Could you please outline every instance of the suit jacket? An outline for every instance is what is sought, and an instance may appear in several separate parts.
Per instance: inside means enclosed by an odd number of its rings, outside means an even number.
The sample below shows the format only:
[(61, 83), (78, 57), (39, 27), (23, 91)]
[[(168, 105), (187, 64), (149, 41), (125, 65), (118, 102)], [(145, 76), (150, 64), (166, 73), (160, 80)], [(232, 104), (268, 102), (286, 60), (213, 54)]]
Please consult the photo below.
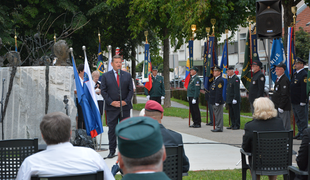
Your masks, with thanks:
[(284, 110), (285, 111), (289, 111), (291, 110), (290, 89), (290, 82), (288, 78), (284, 73), (279, 80), (275, 83), (272, 97), (272, 101), (274, 102), (276, 110), (277, 109), (279, 108)]
[[(302, 142), (298, 152), (298, 157), (297, 155), (296, 161), (300, 170), (305, 171), (307, 171), (308, 165), (308, 147), (310, 140), (309, 142), (310, 132), (310, 128), (306, 128), (303, 132)], [(307, 180), (307, 176), (301, 176), (303, 177), (299, 177), (299, 179), (303, 179)]]
[(285, 130), (282, 119), (278, 117), (275, 117), (270, 119), (264, 120), (253, 119), (253, 120), (246, 123), (244, 128), (245, 134), (244, 132), (242, 146), (243, 150), (247, 152), (251, 152), (252, 148), (253, 132), (254, 131), (285, 131)]
[(255, 99), (260, 97), (264, 97), (265, 78), (264, 74), (260, 71), (259, 71), (254, 74), (253, 75), (252, 80), (251, 78), (251, 83), (249, 87), (249, 99), (250, 103), (253, 103)]
[[(160, 127), (161, 133), (163, 137), (164, 145), (167, 146), (176, 146), (180, 144), (184, 145), (183, 144), (182, 135), (174, 131), (167, 129), (161, 124), (160, 123)], [(185, 173), (189, 171), (189, 161), (186, 155), (185, 156), (184, 146), (183, 148), (183, 173)]]
[(240, 103), (240, 79), (237, 77), (239, 76), (233, 75), (233, 77), (228, 79), (226, 90), (226, 102), (228, 103), (232, 103), (233, 99), (236, 100), (237, 100), (238, 103)]
[(170, 178), (163, 172), (157, 172), (153, 173), (130, 173), (125, 175), (122, 179), (123, 180), (170, 180)]
[(307, 86), (306, 88), (307, 82), (307, 73), (305, 69), (303, 69), (298, 73), (294, 73), (294, 74), (291, 81), (291, 103), (293, 104), (308, 103), (308, 97), (306, 93)]
[(224, 104), (223, 95), (222, 97), (224, 82), (222, 78), (222, 76), (220, 76), (211, 84), (210, 91), (210, 95), (209, 99), (211, 104), (214, 105), (216, 104), (214, 103), (223, 104)]
[[(118, 86), (117, 81), (115, 77), (113, 69), (103, 74), (101, 80), (101, 93), (105, 101), (106, 107), (105, 105), (105, 110), (119, 110), (120, 108), (112, 106), (111, 103), (114, 101), (120, 101), (120, 89)], [(127, 105), (123, 106), (123, 110), (130, 110), (132, 107), (131, 100), (133, 93), (133, 85), (132, 81), (131, 76), (128, 72), (121, 71), (120, 76), (120, 81), (122, 96), (122, 100), (125, 101)]]

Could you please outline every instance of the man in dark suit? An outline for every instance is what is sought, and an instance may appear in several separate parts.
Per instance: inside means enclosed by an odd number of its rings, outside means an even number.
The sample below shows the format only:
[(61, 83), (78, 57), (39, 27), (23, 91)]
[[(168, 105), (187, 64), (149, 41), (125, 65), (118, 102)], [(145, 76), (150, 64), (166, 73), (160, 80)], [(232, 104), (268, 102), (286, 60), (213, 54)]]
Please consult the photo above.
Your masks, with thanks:
[[(132, 107), (131, 100), (133, 93), (133, 88), (131, 76), (130, 74), (121, 70), (122, 64), (122, 57), (118, 55), (114, 55), (111, 64), (113, 68), (112, 70), (103, 74), (101, 80), (101, 93), (105, 101), (105, 108), (107, 115), (107, 124), (109, 128), (108, 134), (109, 144), (109, 154), (106, 158), (111, 158), (115, 156), (116, 143), (115, 128), (118, 122), (125, 118), (130, 117), (130, 110)], [(122, 104), (122, 110), (123, 116), (121, 116), (120, 107)], [(120, 86), (121, 88), (121, 93), (122, 101), (120, 101)], [(120, 74), (117, 74), (119, 70)]]
[[(307, 171), (308, 165), (309, 164), (308, 159), (308, 146), (310, 142), (309, 138), (310, 136), (310, 128), (306, 128), (303, 132), (302, 142), (299, 149), (297, 158), (296, 159), (297, 164), (300, 170), (305, 171)], [(301, 176), (299, 175), (295, 177), (295, 180), (307, 180), (308, 178), (308, 176)]]
[(240, 129), (240, 85), (240, 80), (234, 73), (234, 69), (233, 67), (229, 67), (227, 73), (227, 74), (229, 77), (227, 84), (226, 91), (226, 103), (227, 103), (229, 107), (229, 111), (231, 119), (231, 127), (226, 128), (229, 129), (235, 130)]
[[(180, 144), (183, 144), (182, 135), (174, 131), (167, 129), (162, 125), (161, 121), (163, 117), (163, 113), (164, 111), (162, 107), (158, 102), (152, 100), (148, 100), (145, 106), (145, 116), (151, 117), (156, 120), (157, 120), (160, 126), (161, 133), (163, 137), (164, 145), (167, 146), (176, 146)], [(184, 146), (183, 148), (183, 173), (187, 173), (189, 170), (189, 161), (186, 155), (185, 156)]]
[(293, 75), (290, 88), (291, 88), (291, 101), (293, 109), (294, 115), (297, 125), (299, 133), (293, 138), (296, 139), (301, 140), (302, 138), (302, 131), (308, 127), (308, 96), (306, 92), (307, 78), (307, 73), (305, 69), (304, 70), (304, 65), (306, 62), (300, 58), (296, 58), (295, 65), (296, 71)]
[(254, 110), (253, 103), (255, 99), (260, 97), (264, 97), (265, 78), (264, 74), (261, 72), (262, 64), (261, 62), (257, 60), (258, 61), (253, 61), (252, 66), (253, 77), (252, 77), (250, 86), (249, 87), (249, 99), (252, 113), (253, 115)]
[(291, 130), (290, 121), (291, 112), (290, 114), (291, 107), (290, 100), (290, 82), (288, 78), (285, 74), (286, 66), (285, 64), (281, 62), (277, 65), (276, 65), (275, 69), (277, 77), (274, 87), (273, 96), (272, 95), (272, 100), (278, 112), (278, 116), (283, 120), (283, 124), (286, 130)]
[(222, 132), (223, 130), (223, 106), (224, 102), (223, 97), (222, 95), (223, 91), (224, 82), (221, 76), (221, 69), (217, 66), (216, 65), (213, 71), (214, 80), (212, 84), (211, 83), (210, 95), (209, 100), (213, 107), (213, 113), (214, 111), (216, 129), (210, 131), (215, 132)]

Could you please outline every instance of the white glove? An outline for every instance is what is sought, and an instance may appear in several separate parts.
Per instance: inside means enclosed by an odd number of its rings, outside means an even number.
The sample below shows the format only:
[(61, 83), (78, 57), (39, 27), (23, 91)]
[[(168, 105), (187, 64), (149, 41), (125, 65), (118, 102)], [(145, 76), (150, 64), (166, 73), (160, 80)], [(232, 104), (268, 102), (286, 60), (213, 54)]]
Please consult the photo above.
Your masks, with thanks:
[(161, 96), (161, 100), (164, 100), (166, 98), (163, 96)]
[(232, 104), (237, 104), (237, 100), (233, 99)]
[(307, 104), (305, 103), (300, 103), (300, 106), (305, 106)]
[(194, 98), (192, 101), (192, 104), (196, 104), (196, 100)]
[(219, 103), (215, 103), (216, 106), (219, 106)]
[(146, 96), (147, 100), (150, 100), (150, 95), (148, 95)]
[(278, 107), (278, 111), (281, 113), (285, 112), (284, 111), (283, 109), (279, 108)]
[(189, 97), (187, 97), (187, 101), (189, 101)]

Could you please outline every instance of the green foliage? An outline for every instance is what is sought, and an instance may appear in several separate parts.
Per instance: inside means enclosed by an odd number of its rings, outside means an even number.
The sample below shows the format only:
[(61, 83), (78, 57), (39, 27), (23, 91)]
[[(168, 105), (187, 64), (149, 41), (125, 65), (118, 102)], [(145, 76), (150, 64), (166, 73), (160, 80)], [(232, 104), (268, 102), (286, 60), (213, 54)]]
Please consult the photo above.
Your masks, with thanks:
[(301, 26), (297, 32), (296, 30), (296, 49), (297, 57), (299, 57), (307, 61), (309, 57), (310, 43), (310, 34), (304, 31), (302, 27)]
[(143, 70), (143, 63), (145, 62), (141, 61), (143, 62), (138, 63), (136, 67), (136, 72), (142, 72)]

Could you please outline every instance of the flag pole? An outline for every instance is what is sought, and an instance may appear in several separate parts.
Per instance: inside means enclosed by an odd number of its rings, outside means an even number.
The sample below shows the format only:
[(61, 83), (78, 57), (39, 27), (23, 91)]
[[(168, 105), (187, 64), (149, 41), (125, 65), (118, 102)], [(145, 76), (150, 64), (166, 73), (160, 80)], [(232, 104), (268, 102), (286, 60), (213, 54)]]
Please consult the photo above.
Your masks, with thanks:
[[(225, 30), (226, 36), (226, 45), (227, 51), (226, 49), (227, 59), (227, 69), (229, 65), (228, 50), (228, 29)], [(231, 118), (230, 109), (228, 105), (228, 109), (229, 121), (229, 128), (231, 125)], [(227, 78), (229, 81), (229, 76)]]
[[(207, 47), (207, 53), (208, 55), (208, 51), (209, 47), (208, 49), (209, 39), (210, 27), (206, 27), (207, 37), (207, 45), (206, 43)], [(208, 120), (209, 110), (207, 109), (209, 109), (208, 105), (208, 101), (206, 101), (206, 124), (208, 124)], [(206, 72), (206, 68), (205, 66), (205, 70)], [(207, 58), (206, 56), (205, 58)], [(206, 88), (205, 86), (204, 88)]]
[[(215, 36), (215, 26), (214, 26), (216, 22), (216, 19), (211, 19), (212, 29), (212, 36), (216, 37)], [(214, 50), (214, 44), (212, 47), (212, 55), (213, 67), (215, 65), (215, 61)], [(215, 128), (215, 119), (214, 110), (213, 113), (213, 131)], [(214, 80), (214, 75), (213, 78)]]
[(15, 51), (17, 52), (18, 47), (17, 46), (17, 41), (16, 28), (15, 30), (15, 37), (14, 35), (15, 43)]
[[(101, 140), (102, 140), (102, 135), (103, 133), (100, 134), (100, 138), (99, 138), (99, 150), (101, 150)], [(102, 35), (100, 34), (99, 27), (98, 27), (98, 39), (99, 39), (99, 45), (101, 42), (100, 36)], [(104, 107), (103, 108), (105, 109), (105, 102), (104, 105), (103, 105)], [(102, 116), (101, 116), (101, 119), (102, 119)], [(101, 120), (101, 122), (103, 121)], [(98, 58), (100, 58), (98, 57)], [(101, 48), (100, 48), (101, 49)], [(98, 66), (98, 65), (97, 65)], [(98, 67), (97, 68), (98, 68)], [(101, 73), (100, 73), (101, 74)], [(99, 107), (99, 106), (98, 107)], [(99, 111), (100, 112), (100, 111)], [(102, 124), (103, 124), (103, 123)]]
[[(293, 34), (294, 32), (293, 36), (294, 46), (293, 49), (294, 47), (294, 53), (296, 53), (295, 37), (295, 32), (296, 22), (296, 18), (297, 8), (296, 6), (292, 6), (291, 9), (292, 13), (294, 14), (293, 17)], [(295, 129), (295, 125), (296, 121), (295, 123), (295, 117), (293, 113), (293, 134), (295, 137), (296, 132)], [(293, 72), (292, 75), (293, 77)], [(292, 58), (291, 59), (292, 61)]]
[[(249, 27), (249, 39), (250, 43), (249, 41), (250, 45), (249, 43), (250, 51), (250, 62), (252, 68), (252, 62), (253, 64), (252, 59), (252, 44), (251, 29), (251, 24), (252, 20), (249, 18), (248, 17)], [(253, 73), (251, 69), (251, 77), (253, 77)]]

